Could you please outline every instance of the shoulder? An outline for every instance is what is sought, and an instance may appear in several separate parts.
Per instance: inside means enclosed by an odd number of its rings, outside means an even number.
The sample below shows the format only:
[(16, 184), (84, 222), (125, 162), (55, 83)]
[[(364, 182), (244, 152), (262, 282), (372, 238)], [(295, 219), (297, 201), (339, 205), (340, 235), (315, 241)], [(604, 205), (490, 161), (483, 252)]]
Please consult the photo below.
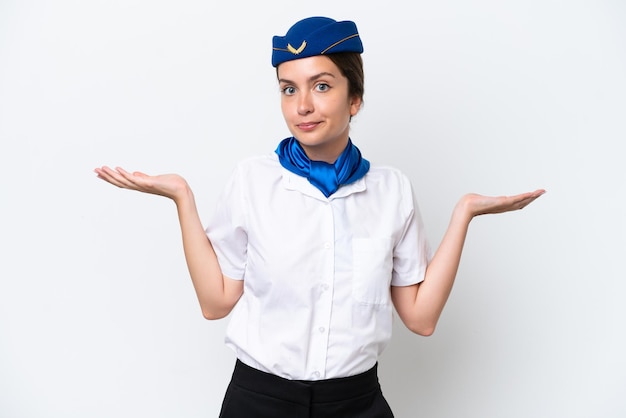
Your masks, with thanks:
[(377, 164), (373, 163), (370, 165), (370, 169), (368, 173), (384, 176), (403, 177), (407, 176), (399, 169), (393, 166)]
[(397, 168), (391, 166), (381, 165), (372, 165), (365, 178), (367, 194), (370, 199), (382, 200), (388, 204), (393, 206), (401, 213), (412, 213), (416, 205), (416, 201), (412, 183), (406, 174)]
[(247, 157), (239, 161), (236, 165), (234, 171), (234, 176), (245, 176), (256, 175), (261, 176), (270, 175), (272, 176), (279, 175), (281, 166), (275, 153), (270, 153), (266, 154)]
[(226, 188), (234, 189), (243, 196), (249, 196), (266, 193), (267, 194), (271, 193), (281, 184), (283, 175), (283, 169), (275, 153), (246, 157), (237, 162), (226, 185)]
[(405, 173), (395, 167), (384, 165), (376, 165), (372, 164), (367, 174), (366, 179), (368, 183), (368, 186), (373, 186), (378, 185), (386, 187), (405, 189), (407, 188), (411, 188), (411, 181)]

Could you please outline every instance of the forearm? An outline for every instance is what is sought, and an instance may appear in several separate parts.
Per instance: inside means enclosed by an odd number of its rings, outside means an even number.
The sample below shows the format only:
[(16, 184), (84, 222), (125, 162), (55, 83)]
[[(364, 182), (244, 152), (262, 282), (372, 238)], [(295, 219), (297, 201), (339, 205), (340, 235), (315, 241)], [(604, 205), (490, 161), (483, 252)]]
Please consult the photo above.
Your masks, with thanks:
[(452, 289), (458, 269), (465, 240), (472, 216), (468, 210), (465, 199), (461, 199), (453, 211), (449, 225), (439, 246), (427, 268), (424, 280), (418, 285), (406, 287), (392, 287), (392, 294), (396, 308), (406, 326), (412, 331), (421, 335), (432, 335)]
[(223, 276), (214, 250), (205, 232), (199, 217), (192, 191), (188, 188), (175, 199), (181, 230), (183, 247), (187, 265), (203, 314), (208, 319), (215, 319), (224, 317), (230, 312), (240, 295), (237, 290), (238, 286), (232, 287), (234, 281)]
[(424, 335), (429, 335), (433, 332), (453, 286), (460, 262), (462, 252), (470, 222), (475, 216), (507, 212), (524, 208), (543, 194), (545, 190), (540, 189), (512, 196), (493, 197), (474, 194), (466, 194), (455, 207), (449, 226), (436, 252), (427, 269), (424, 281), (418, 285), (403, 287), (392, 287), (391, 292), (394, 304), (401, 318), (407, 327), (414, 332)]
[(454, 284), (470, 222), (472, 218), (467, 209), (462, 198), (454, 209), (449, 225), (439, 246), (427, 269), (424, 281), (420, 284), (416, 297), (415, 303), (425, 327), (433, 330), (442, 312)]

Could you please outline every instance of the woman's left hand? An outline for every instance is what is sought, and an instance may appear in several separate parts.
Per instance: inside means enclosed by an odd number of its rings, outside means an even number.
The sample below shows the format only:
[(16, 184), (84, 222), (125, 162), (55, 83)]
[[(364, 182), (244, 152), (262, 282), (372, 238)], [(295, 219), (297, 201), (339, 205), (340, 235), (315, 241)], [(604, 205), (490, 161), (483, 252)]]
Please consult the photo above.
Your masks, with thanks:
[(464, 196), (459, 203), (460, 206), (464, 207), (468, 214), (473, 217), (479, 215), (500, 213), (522, 209), (531, 203), (546, 192), (542, 188), (534, 191), (511, 196), (485, 196), (471, 193)]

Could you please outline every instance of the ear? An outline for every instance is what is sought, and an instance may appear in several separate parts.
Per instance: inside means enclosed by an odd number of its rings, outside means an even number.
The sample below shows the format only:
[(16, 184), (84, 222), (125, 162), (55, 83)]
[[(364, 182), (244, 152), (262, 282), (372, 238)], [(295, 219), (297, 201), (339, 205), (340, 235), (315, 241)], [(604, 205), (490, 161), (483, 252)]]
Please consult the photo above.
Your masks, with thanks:
[(353, 96), (350, 102), (350, 114), (351, 116), (355, 116), (359, 111), (361, 107), (362, 103), (362, 98), (357, 96)]

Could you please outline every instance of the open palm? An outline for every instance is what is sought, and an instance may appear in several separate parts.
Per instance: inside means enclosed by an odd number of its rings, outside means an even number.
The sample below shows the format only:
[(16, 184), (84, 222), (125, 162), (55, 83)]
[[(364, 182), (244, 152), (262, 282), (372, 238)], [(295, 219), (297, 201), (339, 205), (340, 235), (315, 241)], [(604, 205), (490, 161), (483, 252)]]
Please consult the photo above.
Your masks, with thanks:
[(99, 178), (118, 187), (167, 197), (171, 199), (176, 200), (187, 188), (187, 183), (184, 178), (177, 174), (168, 174), (151, 176), (141, 172), (135, 172), (131, 173), (119, 167), (114, 169), (104, 166), (94, 170)]

